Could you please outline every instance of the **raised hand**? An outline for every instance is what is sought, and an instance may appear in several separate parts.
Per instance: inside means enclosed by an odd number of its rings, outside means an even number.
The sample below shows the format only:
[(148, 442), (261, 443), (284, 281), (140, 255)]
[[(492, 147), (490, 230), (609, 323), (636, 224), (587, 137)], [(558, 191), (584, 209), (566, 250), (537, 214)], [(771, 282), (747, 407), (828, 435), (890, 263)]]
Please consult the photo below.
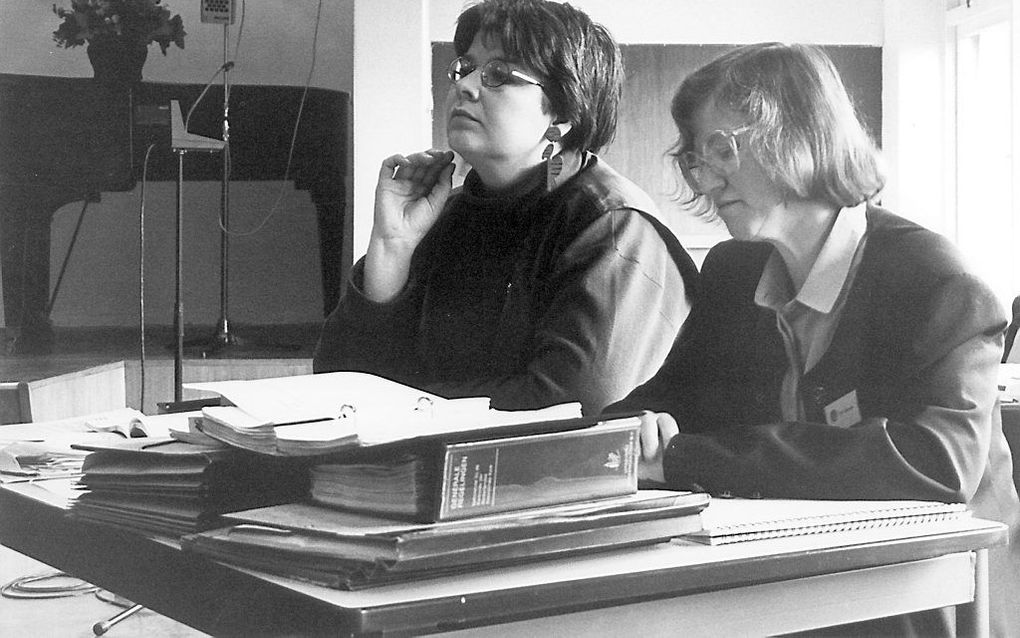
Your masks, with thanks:
[(365, 294), (374, 301), (385, 302), (396, 296), (406, 284), (411, 257), (417, 246), (437, 220), (450, 194), (454, 168), (452, 152), (432, 149), (407, 156), (393, 155), (382, 162), (376, 189), (374, 219), (365, 265)]

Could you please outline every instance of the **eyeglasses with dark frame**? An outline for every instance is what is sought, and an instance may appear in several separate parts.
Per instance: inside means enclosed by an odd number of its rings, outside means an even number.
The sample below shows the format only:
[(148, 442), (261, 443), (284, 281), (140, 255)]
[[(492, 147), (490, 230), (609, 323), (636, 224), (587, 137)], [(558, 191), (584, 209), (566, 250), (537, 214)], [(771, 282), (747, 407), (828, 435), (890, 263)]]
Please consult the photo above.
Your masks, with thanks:
[[(493, 58), (481, 66), (481, 83), (488, 88), (496, 88), (508, 83), (514, 83), (514, 79), (541, 87), (544, 87), (541, 82), (517, 69), (513, 68), (505, 60)], [(479, 68), (476, 63), (464, 57), (458, 57), (449, 64), (447, 75), (451, 82), (456, 83)]]
[(740, 169), (740, 144), (738, 136), (752, 129), (749, 124), (732, 130), (715, 130), (708, 135), (701, 146), (700, 152), (686, 151), (677, 155), (677, 163), (683, 176), (693, 190), (701, 196), (709, 191), (706, 171), (710, 171), (719, 177), (728, 178)]

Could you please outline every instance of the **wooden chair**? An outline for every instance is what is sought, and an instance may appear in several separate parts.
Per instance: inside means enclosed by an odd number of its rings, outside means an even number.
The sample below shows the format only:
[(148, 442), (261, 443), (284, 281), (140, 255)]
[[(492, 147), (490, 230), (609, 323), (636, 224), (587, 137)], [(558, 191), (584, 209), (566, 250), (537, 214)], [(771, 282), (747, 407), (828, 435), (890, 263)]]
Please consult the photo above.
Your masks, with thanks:
[(0, 382), (0, 425), (27, 422), (31, 421), (29, 388), (25, 382)]
[(105, 411), (125, 407), (126, 401), (125, 362), (117, 361), (89, 367), (75, 366), (74, 371), (59, 373), (61, 371), (27, 373), (0, 381), (0, 425), (5, 424), (55, 420)]
[[(1004, 344), (1004, 350), (1001, 362), (1004, 363), (1008, 362), (1009, 358), (1015, 339), (1017, 333), (1018, 325), (1020, 325), (1020, 296), (1016, 296), (1013, 301), (1011, 310), (1012, 314), (1012, 318), (1006, 330)], [(1020, 362), (1020, 357), (1013, 357), (1019, 360), (1013, 362)]]

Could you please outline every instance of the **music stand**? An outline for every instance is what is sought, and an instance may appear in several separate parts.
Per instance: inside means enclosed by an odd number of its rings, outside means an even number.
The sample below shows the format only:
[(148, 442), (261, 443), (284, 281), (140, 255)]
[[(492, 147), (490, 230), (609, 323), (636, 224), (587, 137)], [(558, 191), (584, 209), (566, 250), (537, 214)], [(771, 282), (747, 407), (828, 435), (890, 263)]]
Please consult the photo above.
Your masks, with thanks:
[(198, 135), (187, 132), (178, 100), (170, 100), (171, 128), (171, 147), (178, 157), (176, 204), (176, 244), (174, 326), (176, 338), (175, 343), (174, 378), (174, 402), (180, 402), (183, 398), (183, 353), (184, 349), (183, 294), (182, 274), (183, 266), (183, 160), (186, 152), (223, 152), (226, 145), (225, 141)]

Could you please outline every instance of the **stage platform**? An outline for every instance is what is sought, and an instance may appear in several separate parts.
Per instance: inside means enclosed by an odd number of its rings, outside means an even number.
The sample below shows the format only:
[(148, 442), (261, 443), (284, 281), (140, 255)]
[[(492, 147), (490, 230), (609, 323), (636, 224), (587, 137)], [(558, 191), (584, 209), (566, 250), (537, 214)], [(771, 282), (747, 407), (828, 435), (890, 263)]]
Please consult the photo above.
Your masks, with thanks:
[[(0, 424), (56, 419), (103, 411), (127, 405), (149, 414), (157, 413), (157, 403), (172, 401), (174, 397), (174, 362), (171, 331), (157, 328), (147, 333), (144, 364), (138, 335), (122, 329), (58, 330), (53, 354), (0, 356)], [(211, 350), (200, 343), (189, 345), (183, 360), (183, 383), (311, 374), (311, 358), (319, 326), (278, 326), (248, 329), (237, 333), (238, 344)], [(198, 398), (198, 394), (185, 390), (183, 399)], [(194, 329), (190, 334), (205, 334)]]

